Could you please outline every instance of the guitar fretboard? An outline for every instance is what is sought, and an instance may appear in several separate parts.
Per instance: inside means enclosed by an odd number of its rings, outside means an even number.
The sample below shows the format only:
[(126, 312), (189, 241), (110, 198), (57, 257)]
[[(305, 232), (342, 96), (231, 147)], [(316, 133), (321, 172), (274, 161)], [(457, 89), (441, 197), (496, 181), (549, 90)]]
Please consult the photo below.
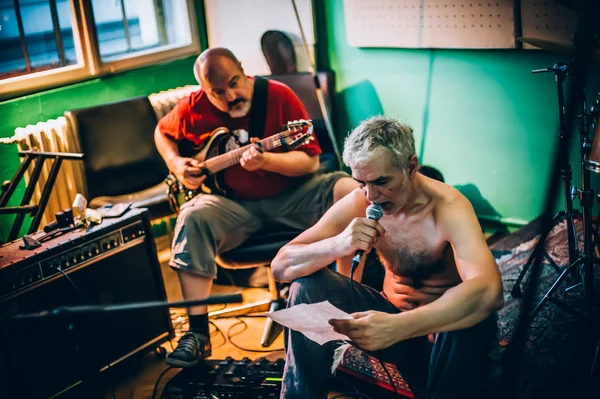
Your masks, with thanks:
[[(209, 159), (204, 162), (204, 167), (212, 174), (213, 174), (239, 163), (244, 152), (248, 149), (249, 145), (256, 145), (259, 143), (247, 145), (218, 156)], [(282, 139), (284, 142), (286, 138), (298, 132), (296, 132), (289, 130), (284, 131), (264, 139), (259, 142), (265, 151), (269, 151), (282, 146)]]

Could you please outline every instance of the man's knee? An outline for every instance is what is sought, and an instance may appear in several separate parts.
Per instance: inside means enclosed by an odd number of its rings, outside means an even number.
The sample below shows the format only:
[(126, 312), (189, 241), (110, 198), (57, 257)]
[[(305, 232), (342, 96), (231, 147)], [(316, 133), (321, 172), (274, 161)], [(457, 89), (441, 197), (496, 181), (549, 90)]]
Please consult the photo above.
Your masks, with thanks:
[(360, 186), (356, 181), (349, 177), (345, 177), (338, 180), (334, 186), (333, 193), (333, 202), (335, 203)]
[(310, 275), (302, 277), (297, 279), (291, 284), (289, 293), (288, 306), (304, 303), (314, 303), (323, 301), (328, 299), (329, 295), (345, 289), (344, 287), (348, 284), (343, 276), (327, 268), (324, 268)]

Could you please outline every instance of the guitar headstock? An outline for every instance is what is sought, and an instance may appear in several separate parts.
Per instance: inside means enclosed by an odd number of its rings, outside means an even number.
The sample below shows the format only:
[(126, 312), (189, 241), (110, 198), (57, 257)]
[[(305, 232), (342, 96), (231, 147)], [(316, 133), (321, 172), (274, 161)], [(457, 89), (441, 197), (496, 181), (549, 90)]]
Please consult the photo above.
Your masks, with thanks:
[(295, 148), (308, 143), (314, 139), (313, 132), (313, 125), (311, 120), (304, 120), (303, 119), (299, 120), (291, 121), (287, 123), (287, 127), (288, 133), (284, 139), (288, 148)]

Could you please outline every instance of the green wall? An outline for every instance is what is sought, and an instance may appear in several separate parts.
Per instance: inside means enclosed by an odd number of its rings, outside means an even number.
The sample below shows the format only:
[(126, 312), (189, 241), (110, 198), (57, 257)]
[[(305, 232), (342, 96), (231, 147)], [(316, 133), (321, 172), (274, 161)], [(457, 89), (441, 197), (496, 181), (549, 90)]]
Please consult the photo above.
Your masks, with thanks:
[[(80, 83), (0, 102), (0, 137), (13, 137), (15, 127), (21, 127), (60, 116), (67, 110), (96, 105), (142, 95), (147, 95), (155, 92), (189, 84), (195, 84), (192, 68), (196, 55), (182, 59), (94, 79)], [(0, 182), (11, 179), (19, 164), (16, 145), (0, 145)], [(203, 0), (195, 0), (195, 8), (200, 36), (201, 48), (207, 48), (207, 42)], [(14, 216), (0, 216), (0, 242), (4, 242), (9, 233)], [(26, 187), (22, 183), (13, 195), (10, 205), (15, 206), (19, 204)], [(27, 217), (24, 225), (27, 226), (31, 218)]]
[[(546, 68), (559, 61), (569, 61), (568, 57), (558, 57), (543, 51), (485, 50), (426, 50), (355, 48), (347, 45), (342, 0), (317, 2), (317, 20), (326, 21), (326, 31), (320, 30), (319, 48), (320, 66), (333, 68), (337, 78), (337, 128), (340, 136), (367, 117), (381, 113), (411, 124), (415, 128), (417, 153), (421, 162), (440, 168), (449, 184), (456, 186), (472, 201), (478, 214), (484, 218), (501, 218), (510, 224), (524, 223), (538, 216), (543, 208), (551, 161), (557, 140), (557, 98), (554, 74), (531, 74), (532, 69)], [(599, 86), (597, 78), (591, 85), (596, 91), (588, 89), (588, 93), (596, 93)], [(573, 159), (573, 168), (579, 168), (578, 157)], [(576, 170), (574, 183), (579, 184), (579, 174)], [(579, 143), (578, 134), (573, 141)], [(592, 182), (599, 182), (595, 175)]]

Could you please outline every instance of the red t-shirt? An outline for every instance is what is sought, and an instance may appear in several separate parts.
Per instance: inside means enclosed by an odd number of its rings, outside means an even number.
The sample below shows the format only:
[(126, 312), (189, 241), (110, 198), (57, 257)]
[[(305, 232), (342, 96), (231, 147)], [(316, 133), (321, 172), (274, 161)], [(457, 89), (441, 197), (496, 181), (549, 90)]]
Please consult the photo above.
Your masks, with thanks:
[[(224, 127), (230, 130), (244, 129), (249, 132), (249, 116), (241, 118), (232, 118), (228, 113), (220, 111), (210, 102), (206, 93), (201, 89), (180, 101), (168, 114), (161, 118), (158, 124), (160, 130), (178, 140), (186, 139), (191, 141), (197, 146), (201, 145), (210, 135), (213, 130), (220, 127)], [(244, 169), (238, 164), (224, 170), (224, 180), (236, 199), (253, 200), (276, 196), (294, 184), (295, 178), (268, 171), (260, 170), (251, 172)], [(282, 125), (290, 121), (301, 119), (308, 119), (306, 109), (298, 97), (287, 85), (270, 79), (267, 88), (268, 94), (265, 127), (265, 132), (260, 139), (279, 133)], [(316, 138), (307, 144), (295, 148), (312, 156), (322, 153)]]

